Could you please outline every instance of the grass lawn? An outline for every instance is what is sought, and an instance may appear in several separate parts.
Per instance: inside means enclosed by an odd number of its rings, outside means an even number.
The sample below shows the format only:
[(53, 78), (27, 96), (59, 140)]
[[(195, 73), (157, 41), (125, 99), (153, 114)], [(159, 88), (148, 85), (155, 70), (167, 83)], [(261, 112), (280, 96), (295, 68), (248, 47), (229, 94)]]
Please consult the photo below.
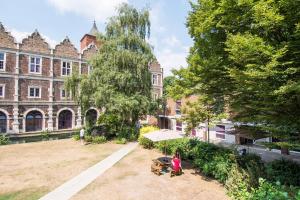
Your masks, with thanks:
[(12, 145), (0, 146), (0, 200), (26, 200), (37, 199), (80, 173), (84, 170), (108, 156), (119, 149), (124, 146), (119, 144), (110, 143), (95, 145), (87, 145), (83, 146), (78, 142), (74, 141), (71, 139), (61, 140)]
[(99, 199), (116, 200), (151, 200), (155, 199), (164, 200), (206, 200), (210, 199), (217, 200), (225, 200), (229, 199), (226, 195), (224, 187), (217, 182), (206, 178), (200, 174), (196, 173), (189, 164), (184, 163), (184, 173), (183, 175), (171, 178), (169, 173), (159, 176), (152, 174), (150, 168), (152, 159), (163, 156), (162, 154), (154, 150), (146, 150), (138, 147), (119, 162), (72, 198), (72, 200), (92, 199), (95, 200)]

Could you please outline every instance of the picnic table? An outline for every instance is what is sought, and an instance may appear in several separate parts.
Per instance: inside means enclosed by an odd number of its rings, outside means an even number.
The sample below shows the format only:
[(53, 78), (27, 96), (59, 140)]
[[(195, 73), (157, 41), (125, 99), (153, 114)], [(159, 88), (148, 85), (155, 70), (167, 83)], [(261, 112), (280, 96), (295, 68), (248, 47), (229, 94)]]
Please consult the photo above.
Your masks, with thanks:
[(167, 171), (168, 169), (171, 165), (171, 158), (167, 157), (161, 157), (157, 159), (154, 159), (152, 160), (153, 162), (151, 166), (151, 171), (156, 174), (159, 175), (161, 175), (163, 171)]

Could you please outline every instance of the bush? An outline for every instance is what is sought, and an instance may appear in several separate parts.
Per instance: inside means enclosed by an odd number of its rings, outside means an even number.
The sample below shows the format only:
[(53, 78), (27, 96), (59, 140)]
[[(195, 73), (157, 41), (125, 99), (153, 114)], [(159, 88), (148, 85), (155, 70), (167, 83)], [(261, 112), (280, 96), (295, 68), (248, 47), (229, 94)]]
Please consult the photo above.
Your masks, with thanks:
[(85, 135), (84, 138), (85, 141), (88, 142), (92, 143), (93, 141), (93, 137), (88, 135)]
[(8, 139), (10, 138), (5, 135), (0, 135), (0, 145), (5, 145), (9, 144), (10, 140)]
[(50, 132), (47, 130), (41, 132), (42, 139), (47, 140), (50, 138)]
[(138, 138), (138, 141), (140, 145), (147, 149), (152, 149), (154, 147), (154, 143), (149, 139), (144, 137), (143, 135), (147, 133), (149, 133), (160, 129), (154, 126), (145, 126), (140, 129), (140, 134)]
[[(174, 154), (178, 150), (181, 154), (182, 159), (190, 159), (196, 168), (200, 170), (205, 175), (217, 179), (219, 182), (224, 183), (227, 190), (228, 195), (234, 199), (241, 200), (257, 200), (266, 199), (271, 200), (296, 199), (300, 199), (300, 193), (299, 189), (289, 185), (299, 186), (300, 166), (296, 163), (284, 160), (274, 161), (265, 165), (259, 156), (254, 154), (248, 154), (241, 157), (235, 150), (217, 146), (213, 144), (202, 142), (196, 139), (181, 138), (181, 139), (160, 142), (155, 144), (155, 147), (164, 152), (166, 148), (167, 154)], [(285, 184), (280, 186), (279, 181)]]
[(276, 160), (266, 164), (266, 169), (267, 179), (276, 182), (278, 181), (283, 184), (287, 185), (300, 186), (300, 165), (295, 162), (287, 160), (281, 159), (283, 160)]
[(140, 135), (141, 135), (151, 132), (159, 130), (159, 128), (155, 126), (145, 126), (141, 128), (140, 131)]
[(154, 147), (154, 143), (149, 139), (142, 136), (141, 135), (138, 139), (139, 144), (142, 146), (144, 147), (142, 148), (148, 149), (152, 149)]
[(97, 137), (92, 137), (92, 143), (99, 144), (101, 144), (107, 142), (107, 139), (103, 136), (95, 136)]
[(116, 140), (116, 144), (126, 144), (127, 142), (126, 138), (119, 138)]
[(80, 140), (80, 135), (78, 134), (76, 134), (71, 137), (76, 141)]
[(259, 187), (255, 189), (253, 189), (249, 198), (243, 198), (246, 200), (258, 200), (262, 199), (275, 200), (286, 200), (299, 199), (300, 195), (300, 189), (289, 187), (282, 185), (278, 182), (276, 183), (272, 183), (268, 182), (264, 179), (259, 179)]

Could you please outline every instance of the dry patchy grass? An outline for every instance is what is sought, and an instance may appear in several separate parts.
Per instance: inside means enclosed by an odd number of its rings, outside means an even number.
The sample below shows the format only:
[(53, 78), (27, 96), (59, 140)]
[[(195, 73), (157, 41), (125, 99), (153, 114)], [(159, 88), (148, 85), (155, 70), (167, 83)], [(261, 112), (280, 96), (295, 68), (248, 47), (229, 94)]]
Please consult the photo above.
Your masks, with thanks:
[(42, 142), (22, 144), (4, 146), (0, 146), (0, 172), (0, 200), (5, 199), (12, 199), (16, 200), (21, 199), (37, 199), (46, 193), (54, 189), (68, 180), (77, 175), (84, 170), (108, 156), (122, 147), (121, 145), (110, 143), (95, 145), (87, 145), (83, 146), (78, 142), (69, 139), (61, 140)]

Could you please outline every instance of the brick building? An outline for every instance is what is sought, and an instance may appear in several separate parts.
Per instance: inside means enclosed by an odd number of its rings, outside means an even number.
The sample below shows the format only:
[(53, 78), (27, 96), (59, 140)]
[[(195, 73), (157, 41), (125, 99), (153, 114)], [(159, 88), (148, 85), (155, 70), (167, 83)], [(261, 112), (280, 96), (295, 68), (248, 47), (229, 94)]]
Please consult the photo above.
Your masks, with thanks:
[[(82, 74), (88, 74), (92, 68), (88, 64), (88, 59), (97, 52), (97, 48), (101, 45), (96, 39), (96, 35), (98, 31), (95, 22), (90, 32), (84, 35), (80, 42), (81, 51), (79, 52), (67, 37), (52, 50), (49, 45), (41, 36), (37, 30), (18, 44), (13, 37), (4, 27), (0, 22), (0, 133), (9, 133), (13, 134), (29, 132), (36, 132), (48, 129), (48, 130), (53, 131), (78, 128), (83, 126), (86, 114), (96, 119), (100, 111), (95, 108), (90, 108), (86, 113), (82, 113), (80, 107), (71, 100), (64, 89), (64, 78), (68, 76), (75, 70)], [(162, 95), (162, 80), (163, 76), (162, 69), (158, 63), (154, 62), (149, 68), (152, 74), (153, 91), (153, 95), (156, 99)]]

